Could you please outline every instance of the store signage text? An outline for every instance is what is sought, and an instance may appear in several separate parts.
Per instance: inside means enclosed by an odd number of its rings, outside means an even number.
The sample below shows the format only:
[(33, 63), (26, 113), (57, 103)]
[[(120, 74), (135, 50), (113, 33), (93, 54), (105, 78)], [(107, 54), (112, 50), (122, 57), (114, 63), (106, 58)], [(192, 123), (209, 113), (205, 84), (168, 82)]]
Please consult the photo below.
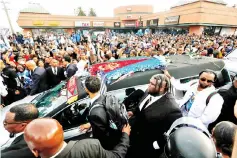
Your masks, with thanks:
[(59, 26), (60, 24), (60, 22), (56, 21), (51, 21), (50, 23), (49, 21), (49, 26)]
[(165, 24), (179, 24), (179, 22), (180, 16), (172, 16), (170, 17), (166, 17), (164, 23)]
[(40, 26), (44, 25), (44, 21), (33, 21), (33, 25)]
[(90, 27), (90, 21), (76, 21), (75, 24), (76, 27)]
[(136, 25), (137, 24), (133, 21), (131, 22), (125, 22), (124, 25), (126, 27), (135, 27)]
[(93, 22), (93, 26), (96, 27), (103, 27), (104, 26), (104, 22)]

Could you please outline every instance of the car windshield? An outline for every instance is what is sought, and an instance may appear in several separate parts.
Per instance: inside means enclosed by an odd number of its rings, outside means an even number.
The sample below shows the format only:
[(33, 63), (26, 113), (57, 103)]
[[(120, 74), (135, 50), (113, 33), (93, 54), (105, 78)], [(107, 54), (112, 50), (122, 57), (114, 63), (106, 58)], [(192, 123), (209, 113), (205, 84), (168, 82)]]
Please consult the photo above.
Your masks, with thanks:
[(61, 82), (60, 84), (41, 95), (32, 101), (33, 104), (35, 104), (39, 111), (40, 117), (42, 117), (44, 116), (54, 109), (60, 105), (61, 105), (67, 101), (66, 91), (65, 86), (66, 82)]

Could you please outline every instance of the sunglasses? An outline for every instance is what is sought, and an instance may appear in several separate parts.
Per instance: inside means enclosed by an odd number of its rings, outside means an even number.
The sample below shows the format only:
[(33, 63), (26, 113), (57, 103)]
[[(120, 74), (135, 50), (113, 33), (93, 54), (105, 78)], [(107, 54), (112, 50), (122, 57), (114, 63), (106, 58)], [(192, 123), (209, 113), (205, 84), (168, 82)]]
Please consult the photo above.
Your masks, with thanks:
[(214, 83), (214, 81), (210, 80), (205, 79), (207, 78), (200, 78), (200, 80), (204, 82), (207, 81), (207, 83)]

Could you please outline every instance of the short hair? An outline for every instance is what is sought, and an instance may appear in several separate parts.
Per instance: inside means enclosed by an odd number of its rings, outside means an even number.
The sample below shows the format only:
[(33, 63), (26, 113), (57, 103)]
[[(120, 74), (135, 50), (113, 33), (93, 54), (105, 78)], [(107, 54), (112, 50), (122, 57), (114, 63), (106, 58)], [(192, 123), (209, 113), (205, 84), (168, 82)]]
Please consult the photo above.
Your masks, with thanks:
[(67, 62), (71, 63), (71, 59), (70, 56), (66, 55), (68, 56), (64, 56), (64, 60)]
[(227, 121), (223, 121), (216, 125), (213, 132), (213, 137), (214, 137), (216, 141), (215, 143), (216, 147), (220, 149), (223, 153), (229, 156), (231, 156), (232, 151), (233, 147), (235, 134), (237, 129), (237, 127), (234, 123)]
[(17, 121), (26, 121), (33, 120), (39, 117), (39, 112), (37, 108), (36, 109), (35, 105), (29, 103), (25, 103), (23, 104), (17, 105), (11, 108), (10, 111), (10, 112), (15, 114), (15, 116), (14, 120)]
[(86, 78), (85, 83), (85, 87), (92, 93), (94, 93), (99, 92), (101, 85), (100, 79), (98, 77), (94, 76), (90, 76)]
[(167, 82), (166, 83), (166, 89), (165, 87), (166, 91), (171, 92), (171, 84), (170, 80), (166, 75), (162, 74), (158, 74), (154, 75), (150, 78), (156, 80), (156, 88), (157, 86), (161, 87), (163, 81)]

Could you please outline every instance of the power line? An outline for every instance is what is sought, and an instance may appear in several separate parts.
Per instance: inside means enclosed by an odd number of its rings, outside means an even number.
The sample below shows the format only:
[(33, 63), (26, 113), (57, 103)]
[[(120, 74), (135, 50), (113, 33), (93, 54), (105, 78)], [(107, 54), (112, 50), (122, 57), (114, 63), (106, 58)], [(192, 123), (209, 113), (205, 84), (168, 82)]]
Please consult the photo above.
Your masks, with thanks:
[(9, 15), (8, 10), (6, 6), (6, 2), (2, 0), (1, 3), (2, 3), (4, 8), (3, 8), (5, 12), (10, 26), (12, 34), (13, 33), (15, 33), (12, 25), (11, 20)]

